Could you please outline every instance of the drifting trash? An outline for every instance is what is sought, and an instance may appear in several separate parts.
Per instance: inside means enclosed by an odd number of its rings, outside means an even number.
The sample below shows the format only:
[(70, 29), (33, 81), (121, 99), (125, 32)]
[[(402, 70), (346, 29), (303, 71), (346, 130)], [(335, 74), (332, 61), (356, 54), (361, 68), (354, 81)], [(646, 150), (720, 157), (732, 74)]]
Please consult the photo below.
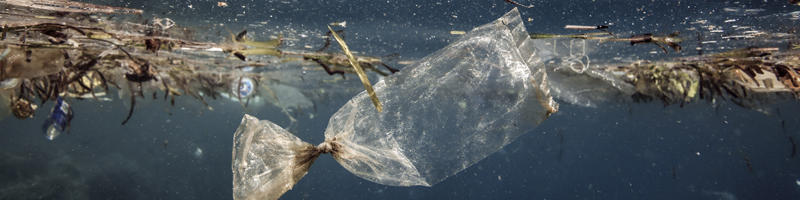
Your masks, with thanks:
[[(342, 51), (312, 52), (282, 48), (283, 35), (265, 41), (250, 39), (246, 30), (230, 35), (230, 41), (219, 43), (193, 41), (195, 34), (202, 31), (179, 25), (167, 18), (154, 18), (145, 23), (132, 22), (125, 18), (113, 18), (104, 14), (138, 13), (137, 10), (60, 0), (0, 0), (0, 4), (6, 6), (6, 11), (0, 13), (0, 22), (3, 26), (0, 44), (0, 95), (6, 102), (2, 110), (20, 119), (32, 118), (37, 107), (60, 97), (66, 99), (90, 99), (98, 101), (109, 100), (114, 92), (131, 103), (123, 124), (134, 118), (135, 106), (145, 99), (157, 100), (160, 95), (174, 107), (177, 97), (186, 96), (197, 100), (210, 110), (214, 109), (206, 101), (219, 98), (233, 100), (245, 107), (270, 103), (285, 110), (309, 108), (327, 96), (311, 94), (317, 91), (340, 91), (351, 86), (327, 81), (330, 77), (305, 67), (320, 65), (342, 75), (355, 73), (346, 55)], [(358, 64), (363, 67), (368, 75), (372, 72), (385, 76), (398, 71), (384, 63), (381, 58), (361, 55), (352, 55)], [(81, 17), (85, 14), (69, 15), (65, 13), (92, 13), (93, 18)], [(48, 16), (52, 11), (65, 12), (57, 16)], [(379, 70), (376, 66), (384, 66), (389, 71)], [(275, 93), (276, 88), (288, 93)]]
[(765, 113), (772, 112), (770, 104), (791, 99), (795, 100), (800, 99), (800, 64), (800, 52), (796, 51), (778, 52), (776, 48), (746, 48), (708, 55), (682, 58), (674, 61), (661, 61), (657, 62), (643, 61), (627, 64), (599, 64), (590, 66), (582, 63), (581, 69), (573, 69), (565, 64), (573, 58), (559, 58), (563, 61), (547, 67), (551, 89), (555, 98), (569, 103), (591, 107), (612, 102), (649, 102), (655, 100), (661, 101), (664, 105), (683, 104), (705, 100), (712, 103), (721, 100), (728, 100), (737, 105)]
[(566, 25), (565, 24), (564, 29), (583, 30), (600, 30), (607, 29), (610, 27), (607, 25), (596, 25), (592, 26), (584, 25)]
[(522, 7), (527, 8), (532, 8), (535, 6), (532, 4), (528, 5), (524, 5), (516, 1), (512, 0), (505, 0), (505, 2), (506, 2), (513, 5)]
[(340, 46), (347, 57), (350, 64), (355, 70), (363, 85), (365, 89), (369, 95), (373, 104), (379, 113), (383, 110), (382, 105), (375, 93), (371, 84), (366, 74), (357, 59), (355, 58), (343, 39), (328, 25), (328, 28)]
[(658, 36), (651, 33), (640, 34), (627, 37), (617, 37), (612, 33), (607, 31), (608, 26), (584, 26), (566, 25), (565, 29), (576, 29), (581, 30), (581, 28), (586, 28), (582, 30), (591, 30), (596, 29), (604, 32), (596, 32), (580, 34), (569, 34), (565, 35), (555, 34), (534, 33), (530, 35), (532, 39), (569, 38), (591, 40), (603, 42), (624, 42), (632, 44), (630, 45), (641, 44), (653, 44), (657, 46), (667, 55), (668, 52), (665, 46), (672, 48), (675, 52), (680, 52), (682, 48), (679, 44), (684, 40), (678, 37), (680, 32), (674, 32), (665, 36)]
[(138, 9), (122, 8), (118, 7), (104, 6), (92, 4), (78, 2), (63, 0), (3, 0), (1, 3), (12, 5), (27, 7), (58, 12), (90, 13), (122, 14), (141, 14), (144, 12)]
[(467, 33), (465, 31), (455, 30), (451, 30), (450, 33), (452, 35), (463, 35)]
[(328, 24), (331, 26), (338, 26), (343, 27), (343, 28), (347, 26), (347, 22), (346, 21), (343, 21), (339, 22), (333, 22)]
[(230, 85), (236, 87), (232, 87), (232, 94), (236, 94), (238, 99), (250, 97), (254, 93), (255, 89), (255, 83), (253, 79), (247, 77), (243, 77), (236, 81), (238, 82)]
[(277, 199), (303, 177), (314, 160), (322, 154), (329, 153), (342, 165), (355, 175), (377, 183), (394, 186), (431, 186), (485, 158), (534, 128), (551, 114), (557, 111), (557, 104), (550, 98), (544, 69), (528, 66), (529, 61), (534, 59), (531, 43), (518, 11), (514, 9), (496, 21), (476, 28), (454, 43), (393, 75), (387, 77), (375, 84), (375, 92), (383, 103), (383, 112), (375, 112), (368, 92), (362, 92), (343, 106), (331, 117), (325, 133), (325, 141), (317, 147), (305, 142), (272, 122), (245, 115), (234, 136), (232, 162), (234, 199)]
[(73, 115), (71, 107), (62, 97), (58, 97), (49, 117), (45, 122), (42, 127), (45, 133), (45, 137), (49, 140), (53, 140), (57, 137), (63, 132), (68, 131)]

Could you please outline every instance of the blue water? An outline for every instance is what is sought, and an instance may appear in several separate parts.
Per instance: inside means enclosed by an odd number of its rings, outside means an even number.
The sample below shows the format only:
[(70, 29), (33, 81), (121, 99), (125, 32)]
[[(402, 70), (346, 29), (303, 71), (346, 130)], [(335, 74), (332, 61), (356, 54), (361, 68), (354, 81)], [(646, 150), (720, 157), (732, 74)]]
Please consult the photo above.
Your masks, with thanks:
[[(323, 155), (314, 163), (309, 172), (283, 199), (800, 199), (800, 156), (792, 157), (792, 146), (788, 137), (800, 143), (800, 102), (790, 101), (772, 105), (781, 111), (765, 114), (724, 101), (715, 105), (705, 102), (664, 107), (660, 102), (633, 104), (612, 104), (590, 109), (562, 103), (559, 111), (539, 127), (484, 160), (432, 187), (393, 187), (380, 185), (359, 178), (344, 169), (329, 156)], [(174, 107), (161, 100), (146, 100), (137, 104), (136, 112), (128, 124), (121, 126), (129, 106), (125, 100), (109, 102), (71, 101), (75, 115), (70, 132), (53, 141), (45, 140), (40, 128), (53, 102), (41, 106), (34, 119), (22, 120), (7, 118), (0, 121), (0, 199), (231, 199), (231, 161), (232, 135), (245, 111), (240, 104), (222, 100), (210, 101), (213, 111), (206, 110), (199, 102), (183, 96)], [(221, 40), (230, 31), (249, 30), (256, 39), (265, 39), (281, 30), (292, 29), (286, 33), (324, 34), (328, 22), (348, 21), (346, 36), (352, 49), (372, 55), (400, 54), (400, 59), (417, 59), (445, 46), (459, 36), (449, 35), (449, 30), (465, 30), (492, 21), (514, 7), (501, 0), (473, 1), (322, 1), (280, 1), (229, 1), (227, 9), (216, 7), (216, 1), (138, 1), (134, 2), (94, 1), (102, 4), (140, 8), (146, 11), (144, 18), (153, 16), (170, 17), (180, 24), (206, 28), (207, 32), (197, 34), (210, 40)], [(787, 32), (797, 27), (797, 22), (780, 16), (799, 9), (783, 0), (769, 1), (549, 1), (521, 1), (536, 7), (521, 10), (530, 32), (571, 33), (561, 28), (567, 24), (595, 25), (613, 23), (613, 31), (624, 34), (681, 32), (692, 36), (693, 21), (704, 19), (714, 24), (726, 26), (725, 20), (736, 19), (738, 24), (773, 32)], [(329, 117), (357, 91), (343, 91), (322, 102), (314, 102), (316, 109), (299, 112), (297, 125), (290, 130), (304, 140), (314, 144), (320, 143)], [(659, 49), (652, 46), (629, 46), (625, 44), (609, 44), (609, 55), (642, 59), (665, 58), (663, 54), (642, 53)], [(263, 106), (246, 112), (288, 127), (289, 119), (275, 106)], [(712, 52), (731, 48), (773, 43), (761, 41), (723, 41), (707, 48)], [(696, 55), (696, 44), (686, 43), (684, 51), (669, 56)], [(722, 8), (764, 9), (756, 14), (736, 13)], [(297, 43), (319, 45), (319, 41), (308, 39)], [(252, 26), (263, 21), (268, 23), (264, 26)], [(722, 36), (709, 34), (710, 38)]]

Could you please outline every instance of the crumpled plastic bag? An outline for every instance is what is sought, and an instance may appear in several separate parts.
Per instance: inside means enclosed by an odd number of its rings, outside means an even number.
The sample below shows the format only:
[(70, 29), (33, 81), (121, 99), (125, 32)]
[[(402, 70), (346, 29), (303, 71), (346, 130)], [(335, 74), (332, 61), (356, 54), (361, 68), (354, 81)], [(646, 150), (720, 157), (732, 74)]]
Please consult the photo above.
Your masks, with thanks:
[(233, 159), (234, 199), (277, 199), (303, 177), (314, 160), (322, 154), (329, 153), (347, 170), (360, 177), (381, 184), (396, 186), (431, 186), (483, 159), (537, 126), (551, 114), (557, 111), (557, 105), (549, 94), (544, 68), (528, 65), (535, 57), (534, 49), (523, 24), (519, 12), (515, 9), (495, 21), (474, 29), (457, 41), (375, 84), (375, 90), (384, 107), (383, 112), (377, 112), (366, 92), (360, 93), (344, 105), (331, 117), (325, 133), (325, 141), (317, 146), (305, 142), (271, 122), (246, 115), (234, 136)]

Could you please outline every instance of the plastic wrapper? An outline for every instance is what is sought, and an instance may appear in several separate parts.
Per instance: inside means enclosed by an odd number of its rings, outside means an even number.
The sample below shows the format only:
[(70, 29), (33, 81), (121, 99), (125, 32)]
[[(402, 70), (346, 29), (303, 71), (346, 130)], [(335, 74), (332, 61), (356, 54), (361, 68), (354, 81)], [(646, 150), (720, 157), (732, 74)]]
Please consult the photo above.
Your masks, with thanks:
[(598, 65), (584, 70), (575, 70), (568, 67), (548, 67), (549, 84), (553, 97), (566, 103), (588, 107), (597, 107), (606, 103), (612, 103), (626, 100), (635, 93), (635, 88), (619, 79), (617, 75), (603, 70)]
[(596, 107), (605, 103), (614, 102), (626, 99), (635, 92), (634, 88), (616, 77), (618, 76), (604, 70), (602, 66), (594, 62), (588, 55), (598, 54), (597, 46), (599, 45), (599, 41), (588, 41), (583, 39), (565, 38), (555, 38), (553, 39), (540, 39), (531, 41), (535, 50), (537, 56), (535, 60), (530, 63), (533, 65), (542, 66), (547, 70), (548, 78), (548, 85), (554, 98), (562, 102), (577, 105), (589, 107)]
[(355, 175), (377, 183), (395, 186), (431, 186), (483, 159), (537, 126), (551, 114), (557, 111), (557, 106), (549, 94), (545, 72), (542, 67), (529, 65), (535, 58), (533, 47), (516, 8), (494, 22), (475, 28), (456, 42), (424, 58), (417, 63), (375, 84), (375, 91), (383, 104), (383, 112), (378, 112), (364, 91), (343, 105), (331, 118), (325, 133), (325, 141), (316, 147), (306, 143), (269, 121), (259, 121), (251, 116), (245, 116), (234, 137), (233, 159), (234, 199), (277, 199), (305, 175), (310, 164), (321, 154), (330, 153), (338, 162)]

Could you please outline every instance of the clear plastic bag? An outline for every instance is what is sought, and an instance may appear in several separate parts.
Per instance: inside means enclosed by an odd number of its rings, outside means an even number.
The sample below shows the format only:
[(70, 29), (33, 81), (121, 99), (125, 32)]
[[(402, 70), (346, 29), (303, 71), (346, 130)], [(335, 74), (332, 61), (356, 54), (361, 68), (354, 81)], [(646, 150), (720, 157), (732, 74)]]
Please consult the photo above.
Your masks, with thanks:
[(338, 162), (355, 175), (377, 183), (394, 186), (433, 185), (483, 159), (532, 129), (557, 110), (557, 106), (549, 94), (544, 68), (528, 65), (535, 57), (534, 49), (525, 29), (518, 11), (514, 9), (494, 22), (475, 28), (456, 42), (424, 58), (417, 63), (375, 84), (375, 90), (384, 107), (383, 112), (377, 112), (365, 91), (353, 98), (330, 118), (323, 143), (315, 147), (301, 140), (269, 121), (259, 121), (251, 116), (245, 116), (234, 137), (233, 166), (235, 199), (276, 199), (290, 188), (303, 176), (314, 159), (324, 153), (330, 153)]
[(614, 74), (606, 71), (590, 57), (598, 56), (603, 57), (603, 52), (597, 47), (603, 42), (572, 38), (553, 38), (551, 39), (537, 39), (531, 41), (537, 55), (536, 60), (528, 64), (532, 65), (541, 66), (547, 70), (548, 82), (552, 96), (560, 102), (589, 107), (596, 107), (605, 103), (621, 101), (628, 98), (635, 92), (633, 87), (621, 80)]

